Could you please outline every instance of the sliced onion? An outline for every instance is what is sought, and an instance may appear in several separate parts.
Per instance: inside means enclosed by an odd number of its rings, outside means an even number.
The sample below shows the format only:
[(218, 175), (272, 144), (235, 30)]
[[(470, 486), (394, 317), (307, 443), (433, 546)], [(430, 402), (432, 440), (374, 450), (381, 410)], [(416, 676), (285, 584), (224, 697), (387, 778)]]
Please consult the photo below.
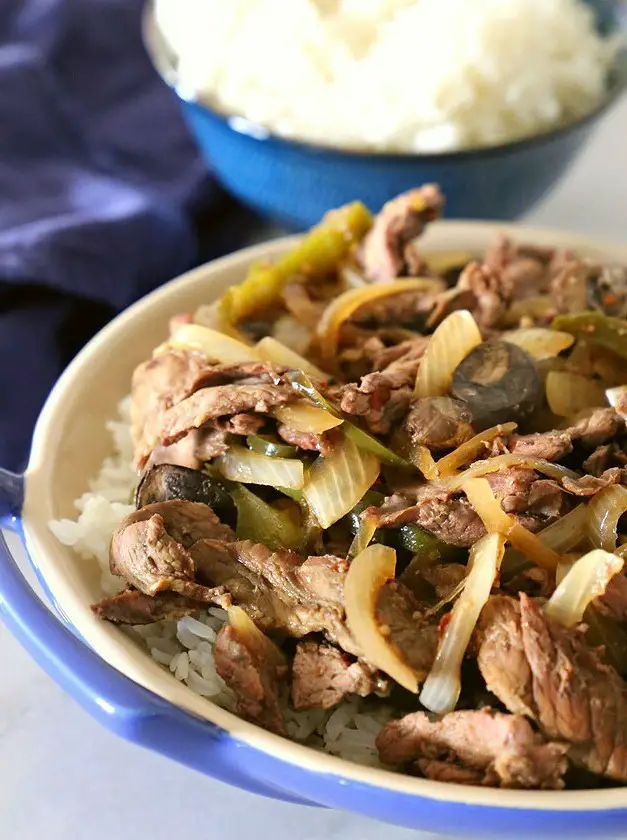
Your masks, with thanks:
[(605, 393), (607, 401), (611, 407), (615, 408), (622, 418), (627, 420), (627, 386), (622, 385), (614, 388), (607, 389)]
[(502, 340), (517, 345), (527, 352), (534, 360), (540, 361), (555, 357), (573, 345), (575, 339), (571, 334), (539, 327), (522, 328), (502, 334)]
[(550, 371), (546, 380), (546, 397), (550, 410), (555, 414), (562, 417), (569, 417), (587, 409), (599, 407), (606, 404), (605, 392), (601, 383), (581, 375), (566, 371)]
[(546, 615), (565, 627), (573, 627), (582, 621), (585, 610), (594, 599), (603, 595), (610, 580), (623, 569), (624, 559), (606, 551), (595, 549), (574, 562), (555, 590), (544, 609)]
[(303, 488), (305, 483), (303, 464), (299, 460), (291, 458), (269, 457), (244, 448), (240, 446), (232, 445), (226, 453), (215, 460), (214, 463), (225, 478), (247, 484), (256, 484), (294, 489)]
[[(344, 420), (344, 433), (346, 437), (351, 439), (360, 449), (374, 455), (381, 461), (387, 464), (404, 468), (412, 468), (411, 464), (379, 441), (371, 435), (347, 420)], [(291, 372), (287, 374), (288, 381), (297, 392), (306, 396), (317, 406), (327, 411), (335, 417), (340, 417), (339, 411), (332, 406), (316, 389), (311, 381), (305, 374)]]
[(257, 344), (254, 349), (260, 359), (280, 365), (293, 370), (301, 370), (308, 374), (324, 381), (330, 379), (329, 375), (291, 349), (282, 344), (274, 338), (268, 336), (260, 340)]
[(229, 625), (245, 637), (247, 647), (253, 650), (257, 657), (264, 661), (268, 661), (275, 667), (285, 667), (287, 663), (285, 655), (255, 624), (243, 609), (237, 606), (233, 606), (227, 609)]
[(273, 337), (282, 344), (301, 355), (305, 354), (310, 346), (312, 335), (311, 330), (291, 315), (283, 315), (276, 319), (272, 327)]
[(526, 467), (537, 471), (559, 481), (567, 477), (577, 481), (580, 477), (577, 473), (559, 464), (555, 464), (546, 460), (522, 455), (510, 454), (504, 454), (476, 462), (464, 472), (448, 477), (444, 483), (449, 491), (456, 491), (468, 479), (483, 476), (487, 474), (511, 467)]
[(339, 277), (347, 289), (361, 289), (368, 285), (368, 280), (354, 268), (348, 265), (343, 265), (339, 271)]
[(503, 534), (492, 533), (486, 535), (471, 548), (469, 563), (469, 570), (463, 591), (452, 609), (450, 619), (440, 643), (434, 663), (420, 693), (420, 701), (429, 711), (442, 715), (452, 711), (456, 706), (461, 690), (461, 665), (480, 614), (489, 597), (503, 557), (505, 542)]
[(472, 506), (483, 522), (488, 532), (504, 534), (511, 544), (538, 566), (552, 572), (556, 570), (561, 560), (560, 555), (547, 545), (536, 535), (529, 531), (521, 525), (510, 515), (503, 511), (499, 501), (494, 494), (486, 478), (468, 479), (462, 487)]
[(282, 423), (299, 432), (315, 434), (321, 434), (342, 424), (343, 419), (334, 415), (323, 409), (304, 402), (278, 407), (272, 410), (272, 415)]
[(514, 301), (505, 315), (505, 324), (513, 326), (517, 326), (523, 317), (530, 317), (534, 320), (541, 318), (549, 318), (555, 314), (555, 305), (551, 297), (547, 295), (534, 296), (520, 300)]
[(300, 524), (293, 519), (289, 513), (273, 507), (241, 484), (236, 484), (229, 490), (236, 506), (238, 515), (237, 526), (237, 536), (241, 539), (263, 544), (274, 550), (288, 549), (293, 550), (299, 550), (303, 544), (303, 530)]
[(409, 459), (420, 471), (427, 480), (434, 480), (440, 477), (440, 473), (438, 467), (430, 451), (426, 446), (420, 445), (410, 445)]
[(352, 510), (379, 476), (379, 460), (369, 453), (363, 451), (350, 439), (345, 438), (333, 448), (329, 457), (318, 457), (308, 474), (302, 494), (321, 527), (325, 530)]
[(248, 447), (255, 452), (271, 457), (296, 457), (298, 454), (298, 447), (282, 443), (269, 436), (256, 434), (251, 434), (246, 436), (246, 442)]
[(582, 503), (537, 534), (538, 538), (548, 546), (560, 554), (571, 551), (578, 546), (584, 537), (588, 515), (587, 505)]
[(443, 288), (442, 282), (432, 278), (416, 278), (394, 281), (389, 283), (371, 284), (359, 289), (351, 289), (334, 299), (327, 307), (318, 326), (317, 333), (321, 350), (325, 358), (331, 361), (336, 358), (341, 326), (347, 320), (363, 305), (372, 301), (409, 291), (437, 292)]
[(457, 598), (463, 591), (466, 585), (467, 577), (465, 577), (449, 591), (450, 592), (432, 607), (428, 608), (424, 613), (424, 617), (429, 617), (437, 614), (442, 609), (450, 603), (457, 599)]
[(441, 396), (447, 394), (450, 388), (454, 372), (463, 359), (476, 347), (483, 342), (481, 333), (471, 313), (465, 310), (461, 310), (452, 313), (445, 318), (433, 333), (419, 367), (416, 381), (415, 394), (420, 397)]
[(616, 551), (618, 536), (617, 529), (620, 518), (627, 510), (627, 488), (620, 485), (613, 485), (605, 488), (595, 495), (587, 506), (588, 517), (586, 530), (592, 546), (611, 552)]
[(364, 512), (359, 518), (359, 524), (354, 538), (349, 549), (348, 554), (349, 559), (354, 558), (368, 547), (376, 531), (378, 522), (376, 515), (370, 515)]
[(352, 635), (362, 651), (364, 658), (387, 674), (399, 684), (411, 692), (416, 693), (420, 676), (404, 662), (382, 632), (376, 616), (376, 611), (379, 594), (384, 585), (395, 576), (396, 555), (394, 550), (388, 547), (375, 544), (367, 548), (354, 558), (349, 568), (344, 585), (344, 595), (347, 623)]
[(219, 331), (196, 324), (187, 324), (180, 327), (168, 342), (169, 346), (198, 350), (203, 353), (210, 359), (227, 364), (236, 364), (259, 361), (260, 359), (255, 349)]
[(489, 443), (499, 436), (507, 436), (513, 433), (518, 425), (512, 422), (492, 427), (476, 435), (442, 458), (437, 463), (437, 469), (440, 475), (444, 477), (455, 474), (460, 467), (475, 460), (485, 449), (485, 445)]
[(194, 323), (211, 329), (218, 330), (220, 326), (219, 301), (209, 305), (205, 304), (197, 308), (194, 314)]

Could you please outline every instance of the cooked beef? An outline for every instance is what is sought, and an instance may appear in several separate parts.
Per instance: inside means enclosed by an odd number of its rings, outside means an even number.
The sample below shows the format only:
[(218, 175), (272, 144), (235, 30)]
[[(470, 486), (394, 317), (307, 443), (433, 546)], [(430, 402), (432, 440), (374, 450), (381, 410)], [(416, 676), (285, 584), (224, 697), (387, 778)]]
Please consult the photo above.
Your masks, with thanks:
[(326, 644), (319, 644), (315, 642), (302, 642), (297, 645), (292, 667), (291, 700), (295, 710), (301, 710), (315, 708), (330, 709), (348, 696), (355, 694), (362, 697), (385, 689), (385, 681), (365, 663), (353, 660), (336, 648)]
[(418, 336), (386, 347), (382, 341), (375, 339), (370, 339), (370, 346), (364, 348), (372, 362), (372, 370), (377, 371), (383, 371), (389, 373), (397, 373), (400, 369), (406, 382), (415, 379), (415, 373), (418, 368), (419, 362), (426, 350), (430, 338), (426, 336)]
[(294, 399), (294, 391), (287, 386), (266, 384), (254, 385), (233, 384), (200, 389), (166, 410), (153, 413), (146, 424), (143, 437), (136, 448), (136, 462), (142, 467), (156, 445), (170, 445), (186, 435), (189, 431), (200, 428), (205, 424), (218, 418), (238, 415), (252, 411), (266, 415), (272, 407), (285, 404)]
[(226, 429), (228, 433), (244, 436), (255, 434), (259, 431), (266, 421), (265, 417), (252, 414), (241, 413), (230, 417), (226, 424)]
[(188, 550), (193, 543), (202, 538), (232, 539), (233, 533), (229, 527), (221, 523), (211, 509), (205, 504), (177, 500), (149, 505), (127, 516), (116, 529), (110, 547), (110, 567), (113, 574), (121, 576), (130, 584), (150, 597), (164, 590), (174, 591), (201, 602), (215, 603), (214, 589), (199, 584), (195, 579), (195, 566)]
[(623, 467), (627, 466), (627, 455), (623, 449), (615, 443), (598, 446), (595, 450), (583, 463), (583, 469), (588, 473), (596, 477), (600, 477), (605, 471), (614, 467)]
[(360, 385), (351, 383), (331, 391), (331, 395), (339, 401), (340, 408), (345, 414), (362, 417), (371, 431), (376, 434), (386, 434), (390, 432), (392, 425), (404, 417), (409, 407), (412, 391), (403, 373), (387, 374), (383, 372), (375, 372), (361, 378)]
[(595, 599), (594, 603), (599, 612), (608, 617), (620, 622), (627, 622), (627, 577), (622, 573), (613, 577), (608, 584), (604, 593), (601, 597)]
[(289, 427), (285, 424), (280, 423), (277, 427), (277, 432), (280, 438), (290, 445), (296, 446), (305, 451), (310, 451), (319, 452), (324, 455), (328, 455), (332, 449), (333, 436), (328, 433), (318, 434), (299, 431)]
[(382, 588), (377, 602), (376, 613), (381, 630), (388, 640), (400, 653), (403, 660), (420, 675), (426, 676), (433, 663), (438, 643), (438, 629), (435, 623), (426, 621), (420, 613), (417, 602), (409, 589), (401, 581), (392, 581)]
[(607, 470), (598, 477), (591, 475), (587, 475), (575, 480), (567, 477), (562, 480), (562, 486), (569, 492), (575, 495), (587, 497), (594, 495), (601, 490), (608, 486), (616, 484), (625, 484), (627, 481), (627, 469), (618, 467), (614, 467)]
[(427, 185), (406, 193), (388, 202), (376, 217), (373, 227), (366, 237), (361, 249), (360, 258), (365, 275), (373, 282), (388, 282), (397, 277), (418, 273), (420, 262), (412, 245), (414, 240), (422, 233), (426, 225), (440, 216), (444, 206), (444, 199), (436, 185)]
[(546, 738), (570, 742), (569, 756), (573, 763), (617, 781), (627, 782), (627, 686), (614, 669), (601, 662), (598, 652), (588, 646), (579, 630), (566, 630), (545, 616), (539, 604), (522, 593), (519, 600), (493, 597), (484, 610), (478, 630), (478, 663), (488, 687), (511, 712), (526, 714), (536, 720)]
[(560, 460), (573, 452), (573, 444), (589, 449), (601, 446), (616, 437), (624, 428), (624, 422), (613, 408), (599, 408), (566, 429), (520, 435), (513, 434), (506, 442), (501, 438), (495, 439), (492, 443), (490, 454), (497, 455), (508, 451), (514, 454), (542, 458), (552, 462)]
[(513, 287), (507, 276), (489, 265), (472, 262), (464, 268), (457, 284), (457, 290), (462, 294), (467, 292), (471, 293), (474, 299), (472, 305), (468, 307), (471, 311), (480, 327), (489, 329), (497, 327), (502, 319), (513, 297)]
[(500, 236), (486, 252), (484, 260), (487, 265), (501, 272), (505, 283), (512, 288), (513, 296), (517, 299), (539, 295), (547, 293), (551, 276), (565, 262), (566, 254), (552, 249), (518, 244), (504, 236)]
[(585, 311), (588, 307), (588, 286), (589, 266), (578, 260), (572, 260), (564, 265), (562, 269), (552, 278), (550, 286), (551, 296), (559, 313), (573, 313)]
[(589, 308), (597, 309), (612, 317), (618, 317), (623, 319), (627, 318), (627, 267), (620, 265), (597, 266), (592, 265), (588, 282), (588, 302)]
[[(450, 545), (462, 547), (471, 546), (486, 533), (483, 524), (465, 497), (459, 493), (451, 493), (445, 485), (432, 482), (419, 485), (414, 490), (415, 505), (399, 496), (390, 497), (380, 509), (379, 528), (392, 528), (412, 522)], [(556, 482), (540, 479), (534, 471), (523, 468), (510, 468), (486, 475), (487, 479), (506, 512), (513, 512), (524, 526), (535, 532), (550, 524), (569, 509), (568, 496)], [(404, 488), (403, 493), (409, 494), (411, 488)]]
[(427, 778), (444, 781), (508, 788), (563, 789), (563, 776), (567, 768), (565, 753), (567, 748), (564, 744), (547, 742), (535, 731), (524, 717), (483, 710), (453, 712), (436, 721), (431, 721), (425, 712), (416, 712), (387, 724), (377, 738), (377, 745), (382, 762), (397, 767), (415, 767)]
[(456, 563), (446, 563), (426, 567), (422, 571), (422, 575), (425, 580), (434, 587), (438, 600), (446, 598), (466, 577), (468, 570), (466, 566)]
[(238, 714), (245, 718), (277, 734), (286, 735), (286, 729), (279, 698), (279, 684), (287, 672), (287, 666), (262, 653), (258, 645), (253, 644), (242, 629), (231, 626), (225, 626), (218, 632), (214, 649), (216, 671), (235, 694)]
[(471, 424), (472, 416), (463, 402), (449, 397), (432, 397), (414, 401), (403, 425), (413, 443), (426, 446), (432, 449), (439, 450), (455, 448), (468, 440), (475, 434)]
[(354, 312), (351, 319), (354, 324), (371, 325), (379, 327), (387, 325), (405, 325), (412, 326), (417, 325), (422, 326), (427, 323), (427, 317), (437, 303), (439, 296), (444, 292), (444, 284), (434, 280), (430, 290), (419, 289), (393, 293), (364, 303)]
[[(199, 610), (207, 605), (207, 601), (200, 602), (174, 592), (162, 591), (151, 597), (134, 589), (128, 589), (120, 593), (103, 599), (90, 607), (97, 617), (117, 624), (140, 625), (150, 624), (163, 620), (174, 620)], [(211, 602), (226, 609), (232, 604), (230, 597), (223, 587), (218, 587), (213, 590), (214, 597)]]

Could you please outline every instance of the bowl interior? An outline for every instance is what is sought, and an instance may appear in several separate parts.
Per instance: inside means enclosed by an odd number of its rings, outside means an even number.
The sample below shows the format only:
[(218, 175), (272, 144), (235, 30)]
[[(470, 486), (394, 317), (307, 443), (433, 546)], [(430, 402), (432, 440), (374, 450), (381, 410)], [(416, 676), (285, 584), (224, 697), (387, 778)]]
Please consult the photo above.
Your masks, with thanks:
[[(496, 804), (491, 791), (436, 783), (354, 765), (282, 739), (243, 721), (192, 692), (151, 659), (140, 647), (115, 626), (95, 619), (88, 606), (101, 597), (97, 562), (84, 560), (57, 541), (48, 528), (49, 520), (77, 515), (72, 501), (88, 489), (88, 483), (112, 447), (104, 421), (116, 416), (116, 405), (129, 392), (131, 371), (166, 337), (169, 316), (215, 300), (228, 286), (241, 281), (248, 265), (260, 259), (273, 259), (293, 245), (294, 237), (251, 248), (188, 273), (134, 305), (95, 337), (67, 369), (48, 400), (37, 426), (27, 475), (24, 528), (30, 554), (63, 616), (104, 660), (136, 682), (160, 696), (225, 729), (235, 737), (296, 764), (372, 784), (449, 800)], [(572, 247), (588, 255), (627, 263), (627, 245), (609, 245), (568, 234), (486, 223), (443, 222), (434, 224), (424, 238), (424, 251), (458, 250), (482, 251), (500, 231), (526, 241)], [(550, 793), (499, 791), (499, 805), (524, 808), (533, 794), (535, 807), (549, 807), (596, 808), (626, 805), (627, 791), (622, 789), (585, 792)]]

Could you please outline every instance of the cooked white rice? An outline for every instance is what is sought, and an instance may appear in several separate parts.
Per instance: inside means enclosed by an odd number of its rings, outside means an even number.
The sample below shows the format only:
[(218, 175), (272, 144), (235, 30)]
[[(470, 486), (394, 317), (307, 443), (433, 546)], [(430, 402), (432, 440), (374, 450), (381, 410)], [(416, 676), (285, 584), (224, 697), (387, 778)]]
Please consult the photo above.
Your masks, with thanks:
[(156, 0), (157, 23), (177, 56), (180, 87), (223, 111), (242, 116), (283, 136), (342, 147), (400, 151), (442, 151), (496, 144), (543, 131), (592, 111), (603, 96), (616, 43), (598, 36), (590, 8), (580, 0), (288, 0)]
[[(98, 476), (89, 482), (89, 490), (74, 501), (78, 514), (76, 520), (66, 519), (50, 521), (50, 528), (60, 542), (72, 547), (85, 562), (98, 562), (102, 575), (103, 596), (123, 589), (123, 582), (109, 571), (108, 554), (111, 537), (118, 523), (135, 508), (130, 502), (137, 478), (132, 466), (132, 446), (129, 417), (130, 401), (127, 397), (119, 406), (119, 419), (106, 423), (112, 438), (114, 454), (103, 462)], [(213, 650), (217, 632), (226, 620), (226, 611), (212, 607), (193, 616), (187, 616), (175, 621), (162, 621), (151, 625), (128, 628), (128, 632), (147, 649), (153, 659), (171, 672), (174, 678), (186, 684), (192, 691), (230, 710), (234, 710), (234, 697), (216, 671)], [(379, 762), (373, 741), (385, 722), (391, 717), (391, 710), (383, 704), (357, 698), (346, 701), (330, 712), (319, 710), (296, 712), (290, 708), (286, 691), (284, 698), (284, 707), (288, 733), (293, 739), (361, 763), (374, 765)]]

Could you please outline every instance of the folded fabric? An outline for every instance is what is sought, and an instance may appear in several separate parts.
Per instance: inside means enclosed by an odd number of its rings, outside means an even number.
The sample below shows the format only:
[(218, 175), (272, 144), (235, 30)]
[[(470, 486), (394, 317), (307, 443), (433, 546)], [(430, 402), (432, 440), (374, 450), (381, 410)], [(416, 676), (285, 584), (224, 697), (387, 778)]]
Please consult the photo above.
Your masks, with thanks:
[(193, 265), (196, 255), (194, 216), (217, 192), (183, 122), (175, 98), (154, 72), (141, 42), (141, 0), (0, 0), (0, 465), (15, 469), (23, 467), (36, 414), (61, 369), (90, 334), (115, 313), (149, 290)]

